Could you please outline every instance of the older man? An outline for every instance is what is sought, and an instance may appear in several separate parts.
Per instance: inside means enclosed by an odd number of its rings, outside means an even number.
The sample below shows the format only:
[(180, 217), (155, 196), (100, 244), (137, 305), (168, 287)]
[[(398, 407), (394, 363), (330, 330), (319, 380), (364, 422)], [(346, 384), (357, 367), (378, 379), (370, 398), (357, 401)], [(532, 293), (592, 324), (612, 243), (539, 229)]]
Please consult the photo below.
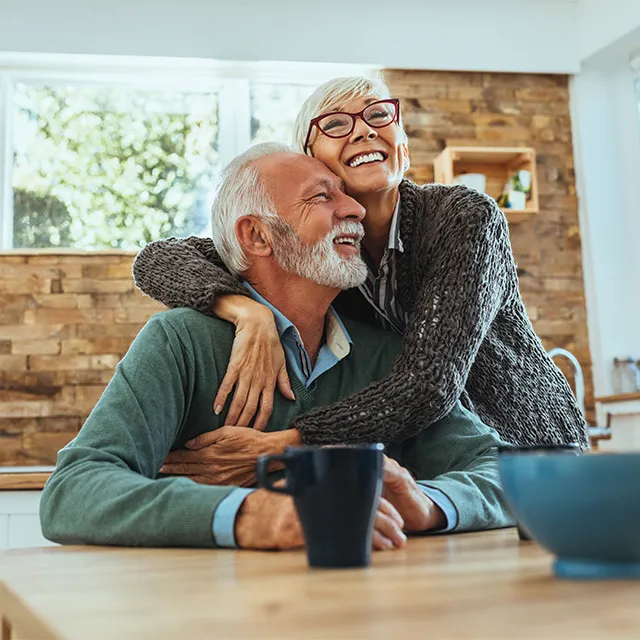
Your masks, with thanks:
[[(182, 477), (157, 477), (167, 453), (212, 433), (260, 440), (261, 446), (246, 451), (251, 466), (258, 452), (279, 450), (297, 442), (297, 432), (286, 428), (292, 418), (318, 405), (331, 403), (386, 376), (399, 349), (398, 339), (377, 329), (340, 319), (329, 305), (340, 290), (361, 284), (367, 273), (359, 254), (364, 209), (344, 193), (340, 180), (316, 159), (292, 153), (278, 144), (254, 146), (226, 167), (213, 210), (215, 239), (222, 252), (244, 278), (252, 296), (275, 312), (296, 400), (277, 396), (266, 433), (225, 425), (225, 410), (216, 415), (211, 409), (215, 392), (227, 368), (233, 341), (233, 325), (183, 308), (155, 315), (137, 337), (77, 438), (59, 453), (57, 468), (43, 491), (40, 517), (44, 534), (56, 542), (158, 546), (238, 546), (246, 548), (290, 548), (302, 544), (301, 530), (289, 497), (258, 490), (201, 483)], [(459, 405), (448, 416), (409, 441), (390, 446), (386, 463), (384, 496), (376, 521), (375, 546), (381, 549), (404, 545), (404, 531), (467, 530), (511, 525), (498, 482), (495, 450), (497, 434)]]

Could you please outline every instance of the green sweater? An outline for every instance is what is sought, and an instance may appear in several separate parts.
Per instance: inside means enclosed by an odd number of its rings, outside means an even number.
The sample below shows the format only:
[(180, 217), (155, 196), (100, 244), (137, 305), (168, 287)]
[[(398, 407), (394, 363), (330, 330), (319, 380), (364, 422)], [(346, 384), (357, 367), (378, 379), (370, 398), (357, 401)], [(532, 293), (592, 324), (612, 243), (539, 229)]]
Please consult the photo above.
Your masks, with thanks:
[[(215, 394), (226, 370), (234, 337), (233, 325), (188, 309), (178, 309), (154, 315), (137, 337), (77, 437), (58, 454), (58, 463), (41, 496), (40, 515), (43, 534), (50, 540), (71, 545), (80, 543), (134, 546), (215, 546), (211, 525), (217, 506), (235, 487), (201, 485), (180, 477), (156, 477), (170, 449), (182, 448), (187, 440), (224, 425), (229, 403), (218, 417), (212, 411)], [(495, 447), (498, 442), (496, 433), (459, 405), (448, 416), (406, 442), (390, 446), (387, 452), (412, 471), (426, 485), (439, 489), (450, 498), (459, 513), (457, 531), (511, 525), (499, 486)], [(267, 431), (287, 429), (292, 419), (312, 408), (333, 403), (386, 376), (400, 347), (399, 339), (389, 333), (345, 319), (345, 325), (354, 341), (351, 353), (314, 382), (308, 389), (292, 375), (296, 399), (293, 403), (276, 393), (274, 407)]]

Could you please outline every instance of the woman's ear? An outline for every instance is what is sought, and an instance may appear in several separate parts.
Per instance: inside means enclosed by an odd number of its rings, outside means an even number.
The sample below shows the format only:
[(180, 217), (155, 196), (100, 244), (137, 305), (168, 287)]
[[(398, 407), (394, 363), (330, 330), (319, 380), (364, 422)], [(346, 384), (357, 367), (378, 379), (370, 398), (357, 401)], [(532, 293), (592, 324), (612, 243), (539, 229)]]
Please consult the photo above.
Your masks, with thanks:
[(246, 256), (266, 257), (272, 254), (271, 241), (270, 235), (264, 221), (257, 217), (249, 215), (240, 217), (236, 222), (235, 229), (237, 239)]

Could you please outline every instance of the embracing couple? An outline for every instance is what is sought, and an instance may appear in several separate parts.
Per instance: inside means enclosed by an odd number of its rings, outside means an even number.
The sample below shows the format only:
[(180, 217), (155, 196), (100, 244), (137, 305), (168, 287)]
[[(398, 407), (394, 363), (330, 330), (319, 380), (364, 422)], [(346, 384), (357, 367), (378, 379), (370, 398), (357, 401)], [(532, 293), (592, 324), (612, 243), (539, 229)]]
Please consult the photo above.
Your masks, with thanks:
[(323, 84), (305, 103), (294, 127), (295, 151), (274, 144), (258, 145), (235, 159), (224, 171), (212, 211), (213, 238), (172, 239), (149, 244), (135, 261), (134, 276), (143, 291), (177, 309), (156, 315), (139, 334), (77, 438), (59, 453), (58, 465), (42, 496), (41, 517), (45, 535), (60, 542), (137, 545), (236, 546), (248, 548), (291, 548), (303, 542), (290, 498), (253, 489), (256, 457), (299, 444), (348, 444), (382, 442), (387, 446), (383, 496), (376, 521), (374, 547), (382, 549), (403, 546), (407, 532), (472, 530), (510, 525), (498, 479), (495, 447), (499, 444), (587, 444), (585, 422), (563, 376), (547, 356), (528, 319), (522, 302), (505, 217), (492, 199), (462, 186), (416, 185), (403, 178), (410, 159), (399, 104), (382, 82), (350, 77)]

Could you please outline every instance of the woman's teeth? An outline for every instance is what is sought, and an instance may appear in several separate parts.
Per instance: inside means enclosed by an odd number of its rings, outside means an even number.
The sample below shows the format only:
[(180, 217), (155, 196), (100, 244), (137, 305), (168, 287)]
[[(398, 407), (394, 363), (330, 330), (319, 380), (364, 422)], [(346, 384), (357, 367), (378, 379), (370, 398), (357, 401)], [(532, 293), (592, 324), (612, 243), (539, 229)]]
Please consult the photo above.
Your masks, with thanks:
[(349, 166), (353, 168), (363, 164), (384, 160), (383, 154), (379, 152), (376, 152), (365, 155), (358, 156), (349, 162)]

